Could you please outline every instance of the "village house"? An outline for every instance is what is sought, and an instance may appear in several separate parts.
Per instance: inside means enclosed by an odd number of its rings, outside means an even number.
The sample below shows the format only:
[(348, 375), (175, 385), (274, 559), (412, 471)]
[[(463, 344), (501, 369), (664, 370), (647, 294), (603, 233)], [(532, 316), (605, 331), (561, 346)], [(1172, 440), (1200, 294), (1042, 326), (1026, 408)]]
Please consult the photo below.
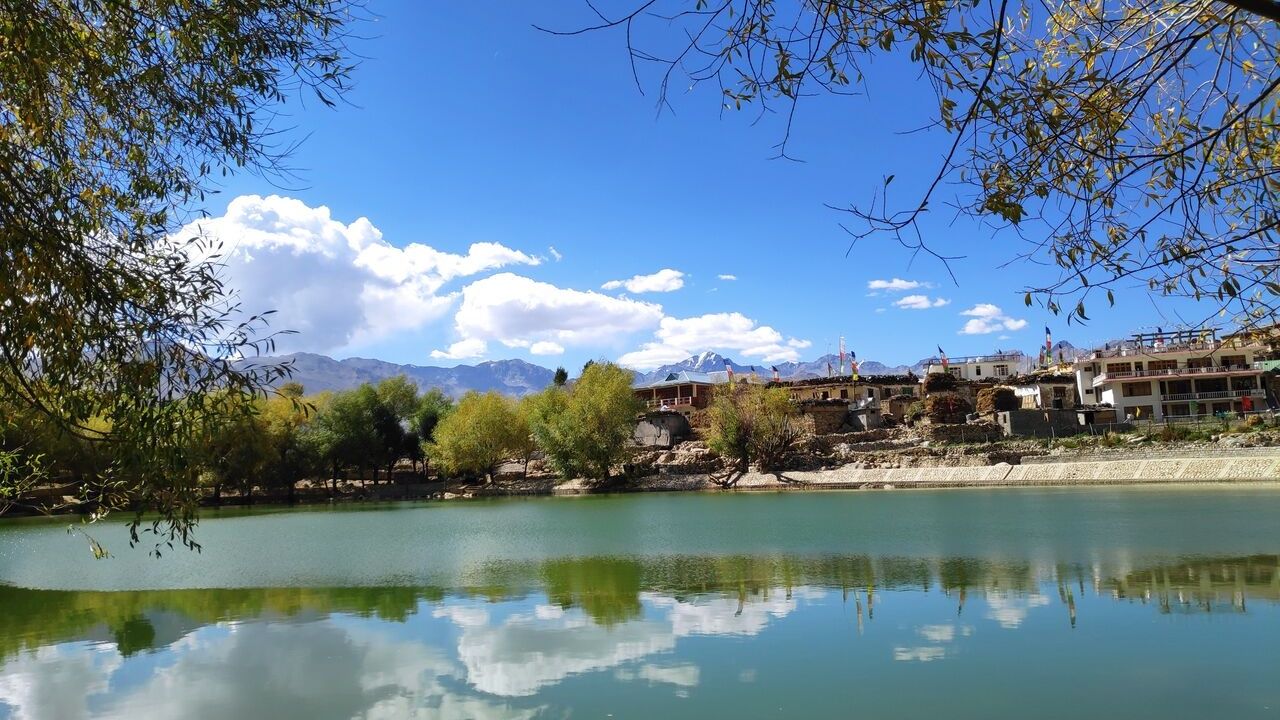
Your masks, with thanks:
[(925, 369), (925, 374), (948, 372), (960, 380), (976, 381), (985, 380), (1001, 381), (1005, 378), (1014, 376), (1031, 369), (1034, 360), (1018, 351), (1012, 351), (983, 355), (958, 357), (949, 359), (945, 368), (940, 359), (930, 361)]
[(1019, 376), (1002, 383), (1012, 388), (1020, 403), (1021, 409), (1048, 409), (1069, 410), (1081, 405), (1077, 393), (1077, 382), (1074, 374), (1043, 373), (1038, 374)]
[(768, 386), (785, 388), (804, 414), (831, 416), (832, 420), (815, 422), (820, 435), (822, 427), (835, 424), (834, 415), (840, 414), (840, 424), (863, 429), (879, 427), (883, 424), (883, 413), (890, 412), (900, 417), (908, 403), (898, 400), (895, 406), (892, 399), (907, 397), (914, 399), (919, 395), (920, 387), (915, 376), (860, 376), (856, 381), (850, 376), (773, 381)]
[(644, 404), (647, 411), (673, 411), (688, 415), (697, 410), (705, 408), (711, 403), (714, 386), (728, 382), (728, 375), (723, 372), (702, 373), (686, 371), (667, 374), (665, 378), (646, 384), (634, 386), (633, 390), (635, 394)]
[(1112, 405), (1121, 419), (1129, 418), (1161, 420), (1230, 412), (1246, 412), (1266, 409), (1268, 405), (1262, 378), (1264, 369), (1258, 360), (1266, 355), (1266, 347), (1243, 337), (1217, 338), (1216, 330), (1137, 334), (1129, 341), (1085, 355), (1076, 365), (1077, 389), (1083, 405)]

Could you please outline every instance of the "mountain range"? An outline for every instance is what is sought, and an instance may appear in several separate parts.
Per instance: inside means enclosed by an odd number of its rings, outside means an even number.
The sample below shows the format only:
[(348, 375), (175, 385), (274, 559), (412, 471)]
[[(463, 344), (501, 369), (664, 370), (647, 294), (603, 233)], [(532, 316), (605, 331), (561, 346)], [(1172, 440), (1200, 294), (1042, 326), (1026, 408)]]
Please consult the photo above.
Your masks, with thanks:
[[(650, 382), (661, 379), (672, 373), (683, 372), (709, 372), (724, 371), (727, 365), (733, 368), (735, 374), (744, 375), (754, 372), (765, 377), (771, 376), (773, 366), (777, 367), (780, 377), (800, 379), (827, 376), (829, 363), (831, 368), (839, 368), (839, 357), (835, 354), (824, 355), (813, 361), (799, 362), (787, 362), (775, 364), (762, 363), (757, 365), (743, 364), (712, 351), (708, 351), (673, 364), (665, 365), (645, 373), (636, 373), (639, 382)], [(867, 360), (859, 362), (859, 372), (864, 375), (892, 375), (905, 374), (910, 371), (919, 375), (932, 358), (926, 358), (914, 364), (889, 366), (874, 360)]]
[(501, 360), (445, 368), (392, 363), (374, 359), (354, 358), (339, 360), (313, 353), (296, 353), (282, 356), (263, 358), (254, 362), (266, 363), (291, 361), (293, 372), (288, 381), (301, 383), (308, 393), (330, 390), (343, 390), (401, 375), (415, 382), (421, 389), (438, 388), (448, 395), (458, 397), (471, 390), (482, 391), (495, 390), (512, 396), (522, 396), (539, 391), (552, 383), (555, 371), (517, 359)]
[[(374, 359), (350, 358), (339, 360), (315, 353), (296, 353), (251, 361), (259, 363), (292, 362), (293, 371), (290, 381), (301, 383), (308, 393), (351, 389), (365, 383), (373, 383), (403, 374), (423, 389), (438, 388), (452, 397), (458, 397), (467, 392), (495, 390), (508, 395), (522, 396), (539, 391), (551, 384), (554, 376), (553, 370), (518, 359), (488, 361), (473, 365), (443, 367), (397, 364)], [(743, 364), (712, 351), (707, 351), (678, 362), (635, 375), (637, 384), (649, 383), (683, 371), (702, 373), (724, 371), (728, 364), (740, 377), (756, 372), (761, 377), (771, 377), (773, 364)], [(812, 361), (776, 363), (780, 377), (798, 379), (828, 376), (828, 367), (839, 368), (839, 356), (829, 353)], [(889, 365), (873, 360), (859, 361), (860, 375), (902, 375), (910, 372), (920, 376), (935, 357), (928, 357), (910, 365)], [(1068, 341), (1060, 341), (1053, 346), (1071, 358), (1075, 349)]]

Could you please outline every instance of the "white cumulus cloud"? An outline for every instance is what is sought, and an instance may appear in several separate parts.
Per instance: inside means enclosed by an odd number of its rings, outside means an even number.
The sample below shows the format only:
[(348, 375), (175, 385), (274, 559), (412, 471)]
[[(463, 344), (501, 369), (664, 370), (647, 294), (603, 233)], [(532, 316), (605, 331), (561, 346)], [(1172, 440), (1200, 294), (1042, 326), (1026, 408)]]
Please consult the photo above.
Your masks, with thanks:
[(1017, 319), (1006, 315), (1000, 307), (989, 303), (980, 303), (960, 314), (971, 318), (959, 332), (966, 335), (989, 334), (1004, 331), (1018, 331), (1027, 325), (1027, 321), (1023, 319)]
[(623, 355), (618, 361), (623, 365), (639, 369), (649, 369), (682, 360), (706, 349), (726, 350), (763, 362), (796, 361), (800, 358), (797, 350), (808, 346), (808, 341), (793, 338), (787, 339), (773, 327), (757, 324), (755, 320), (736, 312), (707, 314), (687, 318), (663, 317), (654, 340), (643, 344), (640, 349)]
[(432, 350), (429, 355), (435, 359), (459, 360), (483, 357), (488, 352), (488, 347), (485, 341), (477, 339), (464, 339), (450, 345), (446, 350)]
[(395, 332), (416, 329), (445, 315), (457, 294), (440, 292), (449, 281), (510, 265), (538, 265), (540, 259), (493, 242), (473, 243), (464, 254), (447, 252), (419, 243), (393, 246), (366, 217), (346, 224), (333, 218), (327, 206), (312, 207), (296, 199), (279, 196), (243, 195), (232, 200), (223, 215), (190, 223), (173, 238), (180, 242), (200, 234), (221, 244), (220, 252), (227, 286), (235, 290), (243, 312), (247, 315), (273, 310), (272, 330), (296, 330), (298, 334), (279, 338), (278, 351), (310, 350), (320, 352), (376, 341)]
[(899, 292), (931, 287), (930, 283), (918, 281), (901, 279), (896, 277), (889, 280), (877, 279), (870, 280), (867, 284), (867, 289), (874, 292), (880, 291)]
[(914, 294), (905, 296), (895, 301), (893, 305), (901, 309), (905, 309), (920, 310), (941, 307), (949, 304), (951, 300), (942, 298), (931, 298), (927, 295), (920, 295)]
[(500, 273), (471, 283), (462, 290), (462, 302), (455, 316), (455, 331), (460, 339), (446, 351), (433, 351), (433, 357), (452, 358), (457, 347), (475, 351), (493, 341), (509, 348), (524, 348), (536, 355), (562, 354), (567, 346), (586, 346), (612, 344), (629, 334), (650, 329), (658, 325), (663, 315), (661, 306), (625, 298), (618, 298), (595, 292), (567, 289), (510, 273)]
[(662, 292), (670, 292), (681, 289), (684, 285), (684, 272), (667, 268), (648, 275), (638, 275), (626, 280), (614, 280), (604, 283), (601, 287), (605, 290), (613, 290), (624, 288), (631, 293)]

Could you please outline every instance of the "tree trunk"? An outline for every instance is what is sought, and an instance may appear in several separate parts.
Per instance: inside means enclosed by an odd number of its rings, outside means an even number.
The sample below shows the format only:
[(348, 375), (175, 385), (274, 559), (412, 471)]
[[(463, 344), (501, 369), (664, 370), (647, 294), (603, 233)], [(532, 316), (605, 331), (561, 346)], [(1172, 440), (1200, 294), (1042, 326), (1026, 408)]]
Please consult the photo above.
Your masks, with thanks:
[(287, 489), (287, 505), (294, 505), (296, 501), (295, 493), (296, 487), (296, 480), (289, 483)]
[(214, 485), (213, 500), (213, 504), (217, 507), (221, 507), (221, 483), (219, 483)]

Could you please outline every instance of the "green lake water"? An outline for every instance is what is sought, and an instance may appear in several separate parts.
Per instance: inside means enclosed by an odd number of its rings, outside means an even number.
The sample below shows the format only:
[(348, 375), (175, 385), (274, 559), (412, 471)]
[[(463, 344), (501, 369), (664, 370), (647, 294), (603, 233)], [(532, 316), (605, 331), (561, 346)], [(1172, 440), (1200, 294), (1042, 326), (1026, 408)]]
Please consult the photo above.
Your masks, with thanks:
[(130, 550), (122, 524), (99, 525), (92, 532), (115, 556), (95, 561), (65, 521), (0, 521), (0, 718), (857, 718), (1277, 718), (1280, 710), (1280, 488), (1234, 486), (601, 496), (209, 513), (197, 531), (203, 552)]

